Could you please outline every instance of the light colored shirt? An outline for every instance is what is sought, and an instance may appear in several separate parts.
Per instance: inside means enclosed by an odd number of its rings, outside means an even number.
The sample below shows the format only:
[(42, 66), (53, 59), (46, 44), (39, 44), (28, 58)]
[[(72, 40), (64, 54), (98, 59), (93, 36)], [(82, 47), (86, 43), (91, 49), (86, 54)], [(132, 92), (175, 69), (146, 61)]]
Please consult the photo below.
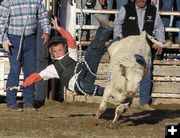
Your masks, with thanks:
[[(163, 43), (165, 42), (165, 35), (164, 26), (160, 16), (157, 11), (156, 13), (154, 26), (153, 35), (154, 36), (155, 36), (157, 40)], [(122, 32), (122, 25), (124, 22), (125, 17), (126, 13), (125, 7), (121, 7), (120, 11), (115, 15), (115, 23), (114, 34), (114, 38), (118, 37), (122, 38), (123, 37)], [(142, 9), (141, 9), (136, 6), (136, 9), (138, 21), (138, 26), (141, 33), (143, 31), (144, 21), (145, 12), (146, 8)]]
[[(49, 33), (50, 35), (51, 26), (49, 21), (48, 14), (47, 10), (45, 8), (42, 0), (3, 0), (0, 6), (0, 43), (1, 45), (3, 40), (4, 41), (8, 40), (7, 35), (8, 34), (14, 35), (21, 36), (27, 17), (29, 14), (24, 35), (26, 36), (37, 33), (36, 32), (37, 27), (37, 23), (38, 21), (41, 25), (44, 34), (45, 33)], [(5, 35), (4, 32), (4, 25), (6, 25), (7, 23)], [(28, 6), (28, 1), (30, 1), (30, 3)], [(8, 17), (8, 13), (10, 13), (9, 15)]]

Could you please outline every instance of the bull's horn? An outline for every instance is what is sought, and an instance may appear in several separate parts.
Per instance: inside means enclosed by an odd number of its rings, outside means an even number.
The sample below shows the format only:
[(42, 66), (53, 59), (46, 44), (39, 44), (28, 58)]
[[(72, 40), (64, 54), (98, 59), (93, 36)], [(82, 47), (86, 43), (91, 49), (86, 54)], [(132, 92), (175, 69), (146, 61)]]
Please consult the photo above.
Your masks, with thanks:
[(155, 39), (153, 38), (155, 37), (150, 36), (152, 35), (147, 34), (147, 38), (153, 42), (153, 43), (158, 45), (163, 48), (171, 47), (172, 45), (172, 41), (168, 40), (168, 42), (167, 40), (165, 44), (164, 44), (160, 42)]

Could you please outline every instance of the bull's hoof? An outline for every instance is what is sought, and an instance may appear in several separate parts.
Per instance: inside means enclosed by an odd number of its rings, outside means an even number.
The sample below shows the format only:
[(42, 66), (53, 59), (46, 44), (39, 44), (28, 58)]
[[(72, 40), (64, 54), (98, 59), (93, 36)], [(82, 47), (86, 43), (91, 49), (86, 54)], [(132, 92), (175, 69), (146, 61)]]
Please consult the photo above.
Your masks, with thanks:
[(99, 125), (99, 123), (98, 119), (97, 119), (94, 117), (90, 117), (89, 119), (89, 123), (93, 126)]
[(112, 123), (114, 122), (110, 122), (108, 125), (108, 128), (111, 129), (115, 129), (119, 128), (119, 123), (118, 122)]

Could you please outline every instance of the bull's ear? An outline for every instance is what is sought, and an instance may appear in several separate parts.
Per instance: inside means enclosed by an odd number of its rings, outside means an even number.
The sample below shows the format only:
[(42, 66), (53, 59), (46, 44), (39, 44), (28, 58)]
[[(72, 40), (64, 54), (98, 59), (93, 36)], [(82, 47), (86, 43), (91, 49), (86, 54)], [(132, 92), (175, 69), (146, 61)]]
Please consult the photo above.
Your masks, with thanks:
[(126, 67), (124, 65), (120, 64), (119, 66), (121, 70), (121, 74), (122, 76), (126, 76)]

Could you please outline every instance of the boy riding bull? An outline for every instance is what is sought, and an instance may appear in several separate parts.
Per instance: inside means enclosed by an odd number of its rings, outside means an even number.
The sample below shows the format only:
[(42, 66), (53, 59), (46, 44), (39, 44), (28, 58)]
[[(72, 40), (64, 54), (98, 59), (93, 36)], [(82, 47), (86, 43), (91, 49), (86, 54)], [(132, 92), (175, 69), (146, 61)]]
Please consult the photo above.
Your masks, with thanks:
[[(110, 23), (105, 23), (100, 21), (100, 26), (97, 31), (95, 39), (94, 39), (86, 50), (85, 57), (85, 62), (79, 63), (77, 60), (77, 48), (75, 40), (72, 38), (71, 34), (58, 25), (56, 16), (52, 21), (51, 21), (53, 25), (52, 28), (58, 31), (61, 36), (56, 36), (50, 40), (49, 45), (49, 49), (51, 56), (54, 60), (54, 62), (45, 68), (45, 69), (38, 73), (34, 73), (27, 77), (22, 85), (23, 88), (26, 88), (42, 80), (46, 80), (54, 78), (58, 78), (66, 88), (72, 91), (74, 91), (78, 94), (93, 95), (102, 96), (103, 94), (104, 88), (101, 87), (97, 85), (93, 85), (96, 78), (96, 77), (92, 74), (97, 72), (98, 65), (102, 56), (106, 50), (105, 44), (112, 32), (112, 27), (108, 24)], [(97, 19), (101, 15), (96, 15)]]

